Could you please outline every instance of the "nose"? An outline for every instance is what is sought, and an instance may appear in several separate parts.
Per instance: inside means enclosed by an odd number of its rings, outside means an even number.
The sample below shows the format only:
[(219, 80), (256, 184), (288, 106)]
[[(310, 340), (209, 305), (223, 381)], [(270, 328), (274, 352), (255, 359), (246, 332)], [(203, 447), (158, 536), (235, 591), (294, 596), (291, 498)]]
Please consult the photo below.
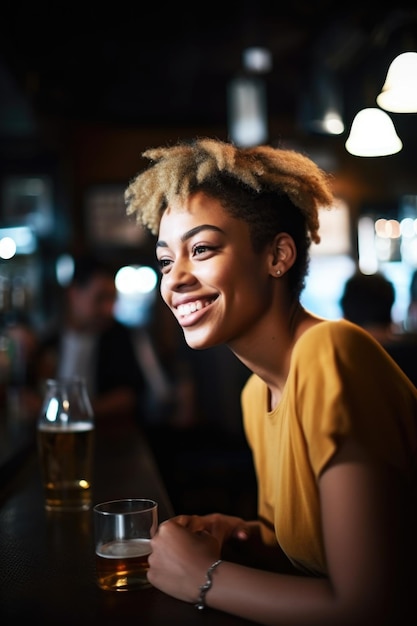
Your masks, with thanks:
[(177, 259), (172, 264), (169, 272), (163, 276), (163, 286), (167, 289), (173, 291), (177, 291), (196, 284), (197, 280), (193, 272), (192, 265), (187, 259)]

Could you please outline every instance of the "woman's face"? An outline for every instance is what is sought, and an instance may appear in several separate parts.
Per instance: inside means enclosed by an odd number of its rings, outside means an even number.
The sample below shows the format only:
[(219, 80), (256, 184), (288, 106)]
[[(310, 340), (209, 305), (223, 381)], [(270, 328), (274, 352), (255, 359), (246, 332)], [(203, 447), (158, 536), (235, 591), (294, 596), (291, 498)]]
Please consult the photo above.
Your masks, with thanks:
[(162, 275), (161, 286), (161, 297), (170, 308), (183, 330), (185, 338), (191, 348), (201, 349), (221, 344), (230, 344), (255, 328), (271, 300), (271, 278), (268, 271), (267, 251), (257, 254), (253, 250), (250, 239), (249, 227), (245, 222), (229, 215), (217, 200), (200, 192), (190, 197), (185, 205), (173, 205), (166, 210), (161, 221), (156, 252)]

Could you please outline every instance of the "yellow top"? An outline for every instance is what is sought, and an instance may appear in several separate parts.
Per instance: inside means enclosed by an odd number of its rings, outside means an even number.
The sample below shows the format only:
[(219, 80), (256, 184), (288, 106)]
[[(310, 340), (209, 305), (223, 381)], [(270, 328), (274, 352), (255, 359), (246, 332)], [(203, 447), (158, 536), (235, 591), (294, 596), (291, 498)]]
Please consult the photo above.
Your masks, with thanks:
[(350, 434), (387, 463), (399, 469), (407, 478), (415, 480), (417, 445), (417, 390), (394, 362), (374, 339), (362, 329), (344, 320), (321, 322), (304, 333), (295, 345), (289, 374), (279, 406), (269, 413), (267, 409), (267, 386), (257, 375), (251, 375), (242, 392), (242, 406), (245, 431), (252, 450), (258, 481), (258, 514), (265, 522), (262, 527), (264, 541), (270, 544), (277, 541), (290, 559), (301, 568), (313, 573), (326, 575), (327, 568), (320, 526), (320, 508), (318, 482), (321, 471), (337, 449), (342, 437)]

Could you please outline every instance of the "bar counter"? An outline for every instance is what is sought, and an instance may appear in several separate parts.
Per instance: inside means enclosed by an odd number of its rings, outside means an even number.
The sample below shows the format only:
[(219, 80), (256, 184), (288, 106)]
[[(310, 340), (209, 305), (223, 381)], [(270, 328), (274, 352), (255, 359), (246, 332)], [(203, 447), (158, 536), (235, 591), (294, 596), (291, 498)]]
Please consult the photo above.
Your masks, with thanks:
[[(92, 511), (56, 513), (45, 511), (38, 458), (34, 439), (29, 447), (25, 438), (23, 448), (14, 444), (15, 460), (13, 464), (7, 456), (7, 463), (0, 465), (0, 595), (0, 624), (7, 626), (22, 618), (46, 625), (102, 624), (117, 625), (131, 621), (141, 625), (158, 625), (177, 624), (194, 626), (198, 623), (235, 626), (254, 623), (208, 608), (200, 613), (193, 605), (179, 601), (153, 588), (128, 592), (110, 592), (99, 589), (95, 581), (95, 570)], [(125, 497), (148, 497), (158, 501), (160, 522), (174, 514), (172, 506), (147, 442), (136, 424), (117, 424), (117, 426), (96, 428), (94, 503)]]

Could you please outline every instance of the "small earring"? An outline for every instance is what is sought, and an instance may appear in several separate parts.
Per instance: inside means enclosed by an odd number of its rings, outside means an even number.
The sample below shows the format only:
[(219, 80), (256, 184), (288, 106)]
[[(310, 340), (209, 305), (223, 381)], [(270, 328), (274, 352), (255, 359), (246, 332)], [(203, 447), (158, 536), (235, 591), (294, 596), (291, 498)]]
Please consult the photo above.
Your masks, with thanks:
[(281, 270), (279, 269), (276, 271), (276, 275), (279, 276), (281, 275)]

